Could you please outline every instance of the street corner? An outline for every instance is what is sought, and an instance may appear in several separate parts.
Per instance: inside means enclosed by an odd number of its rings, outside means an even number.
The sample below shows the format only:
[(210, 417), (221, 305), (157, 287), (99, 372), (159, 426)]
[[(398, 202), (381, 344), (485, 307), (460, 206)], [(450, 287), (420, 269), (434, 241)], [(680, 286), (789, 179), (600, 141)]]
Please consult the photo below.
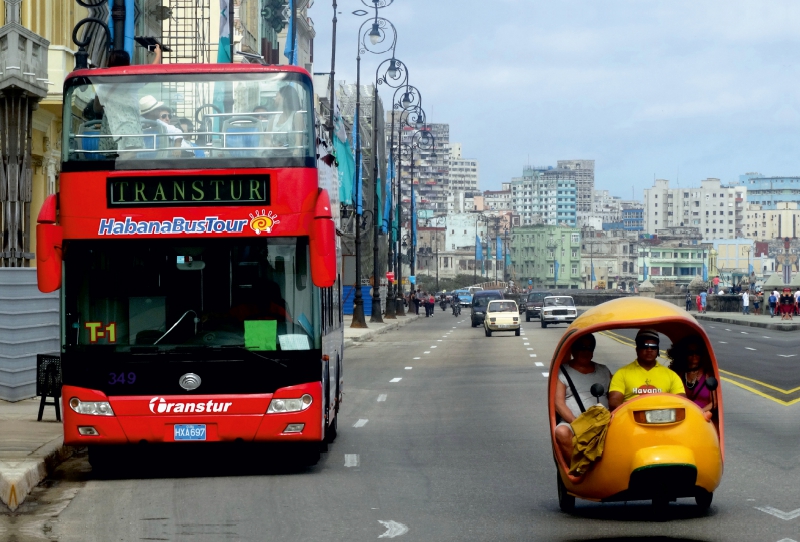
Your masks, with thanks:
[(63, 445), (61, 438), (44, 445), (31, 455), (21, 454), (17, 457), (6, 457), (0, 461), (0, 500), (13, 512), (20, 506), (35, 487), (62, 462), (71, 457), (74, 449)]

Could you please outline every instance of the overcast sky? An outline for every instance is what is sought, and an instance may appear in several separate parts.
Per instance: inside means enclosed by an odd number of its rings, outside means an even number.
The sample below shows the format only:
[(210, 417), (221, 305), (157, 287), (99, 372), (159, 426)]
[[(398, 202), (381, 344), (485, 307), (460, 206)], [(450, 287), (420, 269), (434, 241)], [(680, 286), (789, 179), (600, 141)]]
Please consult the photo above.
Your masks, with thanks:
[[(727, 183), (752, 170), (768, 175), (800, 175), (800, 77), (800, 3), (795, 0), (744, 1), (668, 0), (398, 0), (380, 12), (398, 28), (397, 57), (409, 66), (411, 83), (421, 89), (430, 121), (450, 123), (450, 141), (463, 143), (464, 156), (480, 160), (480, 189), (498, 189), (501, 183), (521, 174), (523, 165), (554, 165), (558, 159), (595, 159), (597, 188), (628, 199), (634, 186), (637, 200), (656, 177), (679, 181), (681, 186), (698, 185), (701, 178), (716, 177)], [(336, 78), (354, 82), (358, 26), (365, 20), (350, 13), (365, 7), (361, 0), (339, 0)], [(330, 70), (332, 8), (330, 0), (316, 0), (309, 13), (316, 27), (314, 71)], [(380, 57), (367, 54), (362, 60), (362, 81), (373, 80)]]

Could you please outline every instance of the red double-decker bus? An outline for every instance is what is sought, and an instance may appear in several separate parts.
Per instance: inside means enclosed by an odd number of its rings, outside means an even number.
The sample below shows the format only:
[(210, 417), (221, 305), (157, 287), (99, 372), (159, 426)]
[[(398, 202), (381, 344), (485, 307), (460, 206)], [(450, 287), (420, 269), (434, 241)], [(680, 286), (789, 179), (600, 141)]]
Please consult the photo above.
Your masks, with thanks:
[(307, 71), (295, 67), (223, 64), (203, 65), (177, 64), (74, 71), (64, 85), (63, 160), (59, 193), (47, 199), (38, 217), (37, 250), (39, 289), (61, 292), (61, 351), (65, 445), (88, 446), (91, 465), (103, 466), (117, 446), (144, 443), (258, 441), (295, 443), (291, 456), (317, 461), (321, 445), (335, 436), (342, 385), (343, 337), (339, 272), (333, 216), (328, 191), (319, 187), (312, 84)]

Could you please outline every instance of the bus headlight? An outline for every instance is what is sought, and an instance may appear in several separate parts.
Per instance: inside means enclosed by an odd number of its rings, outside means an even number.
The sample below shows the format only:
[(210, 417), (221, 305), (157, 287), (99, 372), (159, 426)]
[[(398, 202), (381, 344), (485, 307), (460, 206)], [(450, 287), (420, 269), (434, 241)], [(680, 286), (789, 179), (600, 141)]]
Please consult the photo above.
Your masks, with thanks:
[(70, 399), (69, 404), (70, 408), (77, 413), (82, 414), (101, 416), (115, 416), (112, 408), (109, 402), (83, 402), (76, 397)]
[(291, 399), (272, 399), (268, 408), (267, 413), (285, 413), (302, 411), (307, 409), (312, 403), (312, 396), (308, 394), (304, 394), (301, 398)]

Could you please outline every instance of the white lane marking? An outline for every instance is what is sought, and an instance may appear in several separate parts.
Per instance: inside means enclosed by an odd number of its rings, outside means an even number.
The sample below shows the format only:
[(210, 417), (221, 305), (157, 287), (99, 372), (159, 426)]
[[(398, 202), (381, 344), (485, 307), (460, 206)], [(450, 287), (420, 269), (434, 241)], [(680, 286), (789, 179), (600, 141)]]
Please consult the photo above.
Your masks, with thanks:
[(788, 521), (798, 517), (800, 517), (800, 508), (789, 512), (785, 512), (770, 506), (763, 507), (755, 507), (755, 509), (764, 512), (780, 519)]
[(402, 377), (397, 377), (390, 380), (390, 383), (396, 383), (401, 381), (402, 379)]
[(714, 326), (709, 326), (713, 329), (716, 329), (716, 327)]
[(797, 355), (798, 354), (781, 355), (780, 354), (777, 356), (786, 358), (790, 357), (793, 357)]
[(719, 341), (721, 345), (722, 344), (729, 344), (725, 341)]
[(452, 329), (457, 329), (457, 327), (453, 327)]
[(360, 463), (360, 459), (358, 454), (345, 454), (345, 460), (344, 467), (358, 467)]
[(408, 533), (409, 529), (406, 525), (392, 520), (385, 521), (381, 520), (377, 521), (382, 524), (386, 530), (383, 534), (377, 538), (393, 538), (404, 535)]
[(529, 356), (533, 358), (537, 357), (537, 355), (535, 354), (529, 354)]
[(742, 331), (739, 333), (744, 334), (750, 334), (747, 332)]
[(796, 542), (795, 540), (787, 538), (785, 538), (778, 541), (779, 542)]
[(752, 351), (754, 351), (757, 349), (749, 347), (745, 347), (745, 349)]
[(360, 419), (355, 422), (353, 426), (355, 428), (363, 427), (368, 423), (368, 419)]
[(767, 336), (762, 336), (762, 338), (769, 339), (771, 338)]
[(727, 331), (732, 331), (730, 329), (726, 328), (724, 329)]
[(378, 397), (377, 402), (385, 402), (387, 398), (387, 394), (380, 394)]
[(530, 346), (530, 343), (524, 343), (524, 346)]
[(438, 340), (436, 341), (438, 342), (444, 342), (440, 339)]
[(412, 359), (417, 360), (421, 359), (421, 357), (415, 357)]
[(406, 369), (404, 370), (412, 370), (412, 367), (408, 366), (404, 368)]
[(544, 366), (545, 365), (541, 362), (535, 362), (535, 366), (540, 367)]
[(430, 354), (430, 351), (424, 351), (423, 354)]
[(529, 347), (525, 350), (533, 350), (533, 348), (531, 347)]
[(435, 349), (433, 348), (437, 348), (437, 345), (432, 345), (430, 348)]
[(549, 377), (549, 372), (542, 372), (542, 375), (545, 377)]

